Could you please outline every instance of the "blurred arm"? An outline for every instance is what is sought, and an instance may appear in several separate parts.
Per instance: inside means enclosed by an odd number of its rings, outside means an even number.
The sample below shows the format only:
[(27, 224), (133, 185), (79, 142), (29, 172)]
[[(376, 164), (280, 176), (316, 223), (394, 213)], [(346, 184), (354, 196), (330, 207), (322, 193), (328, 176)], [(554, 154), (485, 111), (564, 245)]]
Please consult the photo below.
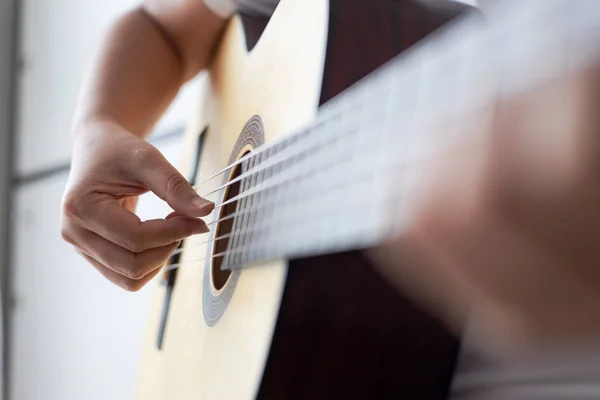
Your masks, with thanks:
[(499, 400), (503, 399), (526, 400), (557, 400), (561, 399), (580, 400), (591, 400), (600, 398), (600, 347), (598, 341), (574, 348), (561, 348), (551, 347), (535, 354), (525, 354), (516, 358), (504, 359), (487, 355), (480, 350), (471, 347), (464, 358), (459, 364), (459, 371), (455, 377), (450, 396), (450, 400)]

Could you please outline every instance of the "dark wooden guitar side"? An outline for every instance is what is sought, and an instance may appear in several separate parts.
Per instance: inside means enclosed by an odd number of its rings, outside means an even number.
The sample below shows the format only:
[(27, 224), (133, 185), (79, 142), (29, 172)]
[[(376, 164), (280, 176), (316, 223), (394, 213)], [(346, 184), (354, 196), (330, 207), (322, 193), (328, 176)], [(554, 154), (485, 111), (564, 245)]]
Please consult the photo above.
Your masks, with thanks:
[[(388, 285), (373, 269), (359, 251), (291, 261), (277, 325), (259, 395), (259, 399), (355, 399), (442, 399), (446, 397), (455, 366), (459, 343), (445, 328)], [(471, 7), (458, 3), (440, 4), (427, 6), (415, 1), (397, 0), (331, 0), (327, 51), (321, 95), (321, 105), (427, 35), (465, 12), (474, 12)], [(253, 46), (268, 21), (243, 17), (249, 49)]]

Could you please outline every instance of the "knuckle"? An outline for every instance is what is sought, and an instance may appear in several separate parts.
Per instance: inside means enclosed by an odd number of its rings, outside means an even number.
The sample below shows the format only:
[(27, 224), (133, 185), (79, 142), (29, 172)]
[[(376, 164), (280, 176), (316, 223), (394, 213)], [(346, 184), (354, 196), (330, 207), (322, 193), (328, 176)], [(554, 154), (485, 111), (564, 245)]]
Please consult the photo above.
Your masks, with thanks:
[(64, 198), (62, 209), (65, 216), (72, 218), (77, 219), (80, 214), (79, 206), (79, 202), (77, 196), (73, 194), (69, 194)]
[(127, 276), (130, 280), (138, 281), (145, 277), (145, 273), (140, 269), (141, 270), (130, 270)]
[(165, 245), (170, 245), (178, 242), (191, 235), (186, 233), (187, 229), (185, 228), (180, 228), (178, 229), (174, 229), (169, 231), (165, 233)]
[(124, 289), (129, 292), (136, 292), (140, 290), (144, 285), (144, 283), (140, 281), (130, 279), (126, 279), (121, 282), (120, 286)]
[(142, 279), (146, 275), (145, 266), (140, 257), (135, 254), (132, 254), (126, 258), (128, 259), (123, 260), (118, 267), (118, 270), (121, 275), (131, 280), (137, 281)]
[(123, 237), (122, 242), (122, 247), (134, 253), (139, 253), (145, 249), (145, 241), (143, 235), (140, 234), (134, 231), (129, 235)]
[(187, 181), (183, 176), (178, 173), (173, 172), (169, 177), (168, 177), (166, 185), (166, 194), (171, 193), (182, 189), (183, 188), (187, 188), (189, 185)]
[(118, 240), (118, 244), (125, 249), (130, 251), (134, 251), (134, 243), (135, 243), (133, 239), (127, 236), (123, 236), (119, 242)]
[(139, 257), (134, 256), (129, 269), (127, 270), (128, 274), (127, 276), (131, 279), (135, 280), (139, 280), (142, 279), (145, 275), (144, 266), (141, 262)]
[(128, 256), (124, 259), (118, 261), (115, 266), (116, 271), (121, 275), (128, 278), (132, 278), (132, 272), (131, 272), (134, 268), (135, 262), (134, 255), (129, 255), (131, 256)]
[(76, 244), (75, 243), (71, 235), (66, 228), (63, 227), (61, 230), (61, 236), (64, 241), (72, 245)]
[(133, 150), (133, 157), (135, 162), (139, 164), (144, 165), (151, 163), (155, 160), (157, 151), (152, 146), (148, 145), (147, 146), (139, 147)]

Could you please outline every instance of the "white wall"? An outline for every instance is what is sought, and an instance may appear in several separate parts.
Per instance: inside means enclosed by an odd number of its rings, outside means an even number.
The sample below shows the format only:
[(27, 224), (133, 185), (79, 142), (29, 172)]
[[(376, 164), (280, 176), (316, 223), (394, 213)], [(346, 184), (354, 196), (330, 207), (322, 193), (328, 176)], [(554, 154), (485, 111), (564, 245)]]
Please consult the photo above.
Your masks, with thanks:
[[(132, 400), (136, 383), (142, 332), (146, 319), (148, 290), (132, 294), (113, 286), (82, 260), (60, 237), (60, 201), (67, 177), (65, 173), (18, 187), (14, 193), (15, 205), (13, 238), (15, 243), (11, 285), (14, 293), (14, 306), (9, 315), (11, 343), (10, 360), (10, 400)], [(78, 90), (87, 63), (110, 21), (138, 1), (132, 0), (22, 0), (20, 53), (24, 61), (18, 82), (17, 148), (16, 165), (18, 177), (40, 172), (68, 163), (71, 151), (70, 126)], [(164, 132), (183, 127), (193, 104), (196, 88), (192, 84), (156, 128)], [(167, 211), (165, 204), (150, 196), (145, 196), (139, 204), (142, 218), (165, 216)], [(163, 143), (160, 148), (175, 164), (179, 156), (180, 144), (179, 137)], [(4, 28), (2, 18), (4, 10), (0, 6), (0, 31)], [(0, 61), (0, 96), (2, 92), (2, 65)], [(2, 52), (2, 38), (0, 34), (0, 56)]]
[[(137, 4), (139, 0), (30, 0), (22, 2), (21, 35), (20, 51), (23, 65), (19, 82), (18, 147), (17, 172), (20, 176), (42, 171), (67, 161), (71, 150), (70, 130), (72, 117), (84, 71), (111, 21), (121, 13)], [(157, 128), (161, 130), (183, 125), (196, 89), (192, 87), (186, 89)]]
[[(72, 248), (62, 241), (60, 234), (60, 200), (68, 174), (61, 174), (39, 183), (24, 186), (16, 191), (14, 268), (12, 283), (15, 304), (10, 321), (12, 343), (10, 355), (11, 375), (9, 399), (20, 400), (133, 400), (139, 364), (142, 333), (147, 318), (149, 293), (157, 282), (152, 282), (138, 293), (129, 293), (108, 282), (79, 256)], [(139, 213), (143, 218), (164, 217), (168, 212), (168, 207), (154, 196), (146, 195), (140, 200)], [(174, 138), (159, 147), (170, 161), (175, 162), (180, 154), (180, 138)]]

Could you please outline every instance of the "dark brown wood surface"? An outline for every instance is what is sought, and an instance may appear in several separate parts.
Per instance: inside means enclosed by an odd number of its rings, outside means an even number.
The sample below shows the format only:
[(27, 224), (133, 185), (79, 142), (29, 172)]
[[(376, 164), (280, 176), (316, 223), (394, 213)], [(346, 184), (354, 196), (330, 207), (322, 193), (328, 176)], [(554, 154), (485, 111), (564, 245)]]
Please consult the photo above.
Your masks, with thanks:
[[(269, 356), (258, 397), (264, 399), (442, 399), (446, 397), (454, 370), (459, 342), (438, 323), (389, 286), (370, 266), (359, 251), (291, 261), (282, 303)], [(448, 4), (441, 8), (431, 8), (409, 0), (331, 0), (328, 45), (321, 97), (321, 105), (428, 34), (469, 9), (459, 4)], [(258, 39), (266, 21), (244, 18), (248, 47), (252, 48)], [(374, 108), (378, 104), (366, 104)]]

